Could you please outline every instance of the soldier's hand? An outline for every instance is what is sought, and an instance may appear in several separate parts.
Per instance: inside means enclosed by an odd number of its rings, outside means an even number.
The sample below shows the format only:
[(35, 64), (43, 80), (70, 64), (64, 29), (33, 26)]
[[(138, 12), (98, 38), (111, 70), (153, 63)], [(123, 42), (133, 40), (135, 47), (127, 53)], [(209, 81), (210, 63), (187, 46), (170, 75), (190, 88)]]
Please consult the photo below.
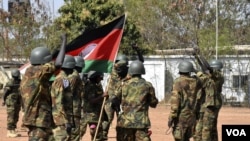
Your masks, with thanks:
[(138, 48), (137, 44), (133, 43), (132, 45), (131, 43), (131, 47), (135, 50), (139, 50), (139, 46)]
[(171, 128), (172, 127), (174, 123), (174, 119), (170, 118), (169, 117), (168, 123), (168, 127)]
[(108, 99), (108, 95), (109, 96), (107, 92), (104, 92), (102, 96), (103, 97), (107, 97)]
[(193, 48), (193, 54), (194, 56), (198, 54), (199, 54), (200, 51), (198, 47), (194, 47), (196, 48)]

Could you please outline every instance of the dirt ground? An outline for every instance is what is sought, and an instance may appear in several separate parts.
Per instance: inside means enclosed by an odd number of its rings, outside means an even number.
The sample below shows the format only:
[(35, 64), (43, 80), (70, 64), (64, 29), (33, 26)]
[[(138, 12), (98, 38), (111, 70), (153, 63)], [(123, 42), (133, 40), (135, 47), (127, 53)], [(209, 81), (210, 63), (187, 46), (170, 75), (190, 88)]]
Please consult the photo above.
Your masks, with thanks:
[[(167, 121), (170, 107), (169, 105), (161, 104), (155, 109), (150, 109), (150, 117), (152, 126), (151, 131), (152, 129), (152, 133), (151, 137), (152, 141), (174, 141), (171, 134), (167, 135), (166, 136), (165, 132), (167, 128)], [(236, 107), (223, 107), (220, 112), (219, 114), (218, 125), (219, 137), (219, 141), (221, 141), (221, 128), (223, 124), (250, 124), (250, 109), (248, 108)], [(4, 107), (0, 106), (0, 141), (26, 141), (28, 140), (27, 133), (23, 131), (20, 131), (21, 119), (21, 117), (18, 123), (18, 129), (16, 130), (19, 130), (22, 136), (17, 138), (7, 138), (6, 135), (7, 134), (6, 127), (6, 107)], [(109, 137), (109, 141), (115, 141), (116, 139), (115, 126), (115, 119), (110, 130)], [(87, 132), (83, 138), (82, 141), (90, 141), (90, 137), (88, 129)]]

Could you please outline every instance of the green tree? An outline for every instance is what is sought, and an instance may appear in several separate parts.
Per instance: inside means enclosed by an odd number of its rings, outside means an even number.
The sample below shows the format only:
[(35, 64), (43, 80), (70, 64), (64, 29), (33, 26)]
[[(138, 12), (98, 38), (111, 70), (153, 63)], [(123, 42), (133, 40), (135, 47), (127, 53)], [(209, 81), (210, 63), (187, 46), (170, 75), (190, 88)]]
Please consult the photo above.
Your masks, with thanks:
[[(96, 1), (90, 0), (65, 0), (65, 4), (59, 9), (60, 16), (55, 21), (55, 25), (60, 28), (59, 30), (66, 31), (69, 36), (69, 41), (74, 39), (84, 31), (93, 29), (108, 23), (118, 17), (124, 14), (124, 6), (122, 0), (94, 0)], [(135, 52), (131, 48), (131, 43), (137, 43), (140, 47), (141, 43), (141, 36), (136, 26), (130, 19), (130, 17), (127, 17), (125, 25), (124, 32), (120, 47), (120, 52), (131, 56)]]

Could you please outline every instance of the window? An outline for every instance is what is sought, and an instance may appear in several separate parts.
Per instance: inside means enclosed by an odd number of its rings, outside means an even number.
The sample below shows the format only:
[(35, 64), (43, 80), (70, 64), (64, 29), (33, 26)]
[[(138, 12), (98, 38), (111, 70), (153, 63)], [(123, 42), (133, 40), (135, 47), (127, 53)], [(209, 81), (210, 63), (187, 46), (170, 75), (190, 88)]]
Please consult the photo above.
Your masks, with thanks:
[(236, 88), (242, 87), (246, 85), (247, 85), (248, 77), (248, 75), (233, 75), (233, 87)]

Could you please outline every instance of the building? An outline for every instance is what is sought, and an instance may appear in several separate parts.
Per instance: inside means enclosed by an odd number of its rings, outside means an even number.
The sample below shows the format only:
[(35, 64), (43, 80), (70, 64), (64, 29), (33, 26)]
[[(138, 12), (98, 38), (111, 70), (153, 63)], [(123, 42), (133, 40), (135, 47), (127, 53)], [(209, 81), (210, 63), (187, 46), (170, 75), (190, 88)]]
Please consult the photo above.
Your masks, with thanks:
[[(183, 60), (187, 60), (193, 62), (196, 69), (200, 67), (195, 64), (195, 58), (191, 55), (158, 55), (154, 56), (144, 56), (145, 61), (144, 62), (146, 73), (143, 77), (147, 80), (151, 82), (155, 88), (156, 95), (159, 100), (162, 101), (170, 94), (173, 82), (179, 75), (178, 72), (178, 64)], [(246, 95), (250, 97), (250, 55), (228, 55), (224, 56), (219, 56), (218, 59), (222, 61), (224, 65), (223, 70), (222, 70), (225, 80), (223, 87), (222, 93), (224, 96), (224, 100), (233, 100), (236, 102), (243, 102)], [(104, 89), (106, 88), (107, 80), (110, 75), (106, 74), (103, 81)], [(5, 75), (0, 72), (0, 76), (5, 77)], [(3, 80), (7, 80), (6, 78), (0, 78)], [(10, 69), (6, 69), (8, 73)], [(21, 70), (22, 74), (25, 71)]]

